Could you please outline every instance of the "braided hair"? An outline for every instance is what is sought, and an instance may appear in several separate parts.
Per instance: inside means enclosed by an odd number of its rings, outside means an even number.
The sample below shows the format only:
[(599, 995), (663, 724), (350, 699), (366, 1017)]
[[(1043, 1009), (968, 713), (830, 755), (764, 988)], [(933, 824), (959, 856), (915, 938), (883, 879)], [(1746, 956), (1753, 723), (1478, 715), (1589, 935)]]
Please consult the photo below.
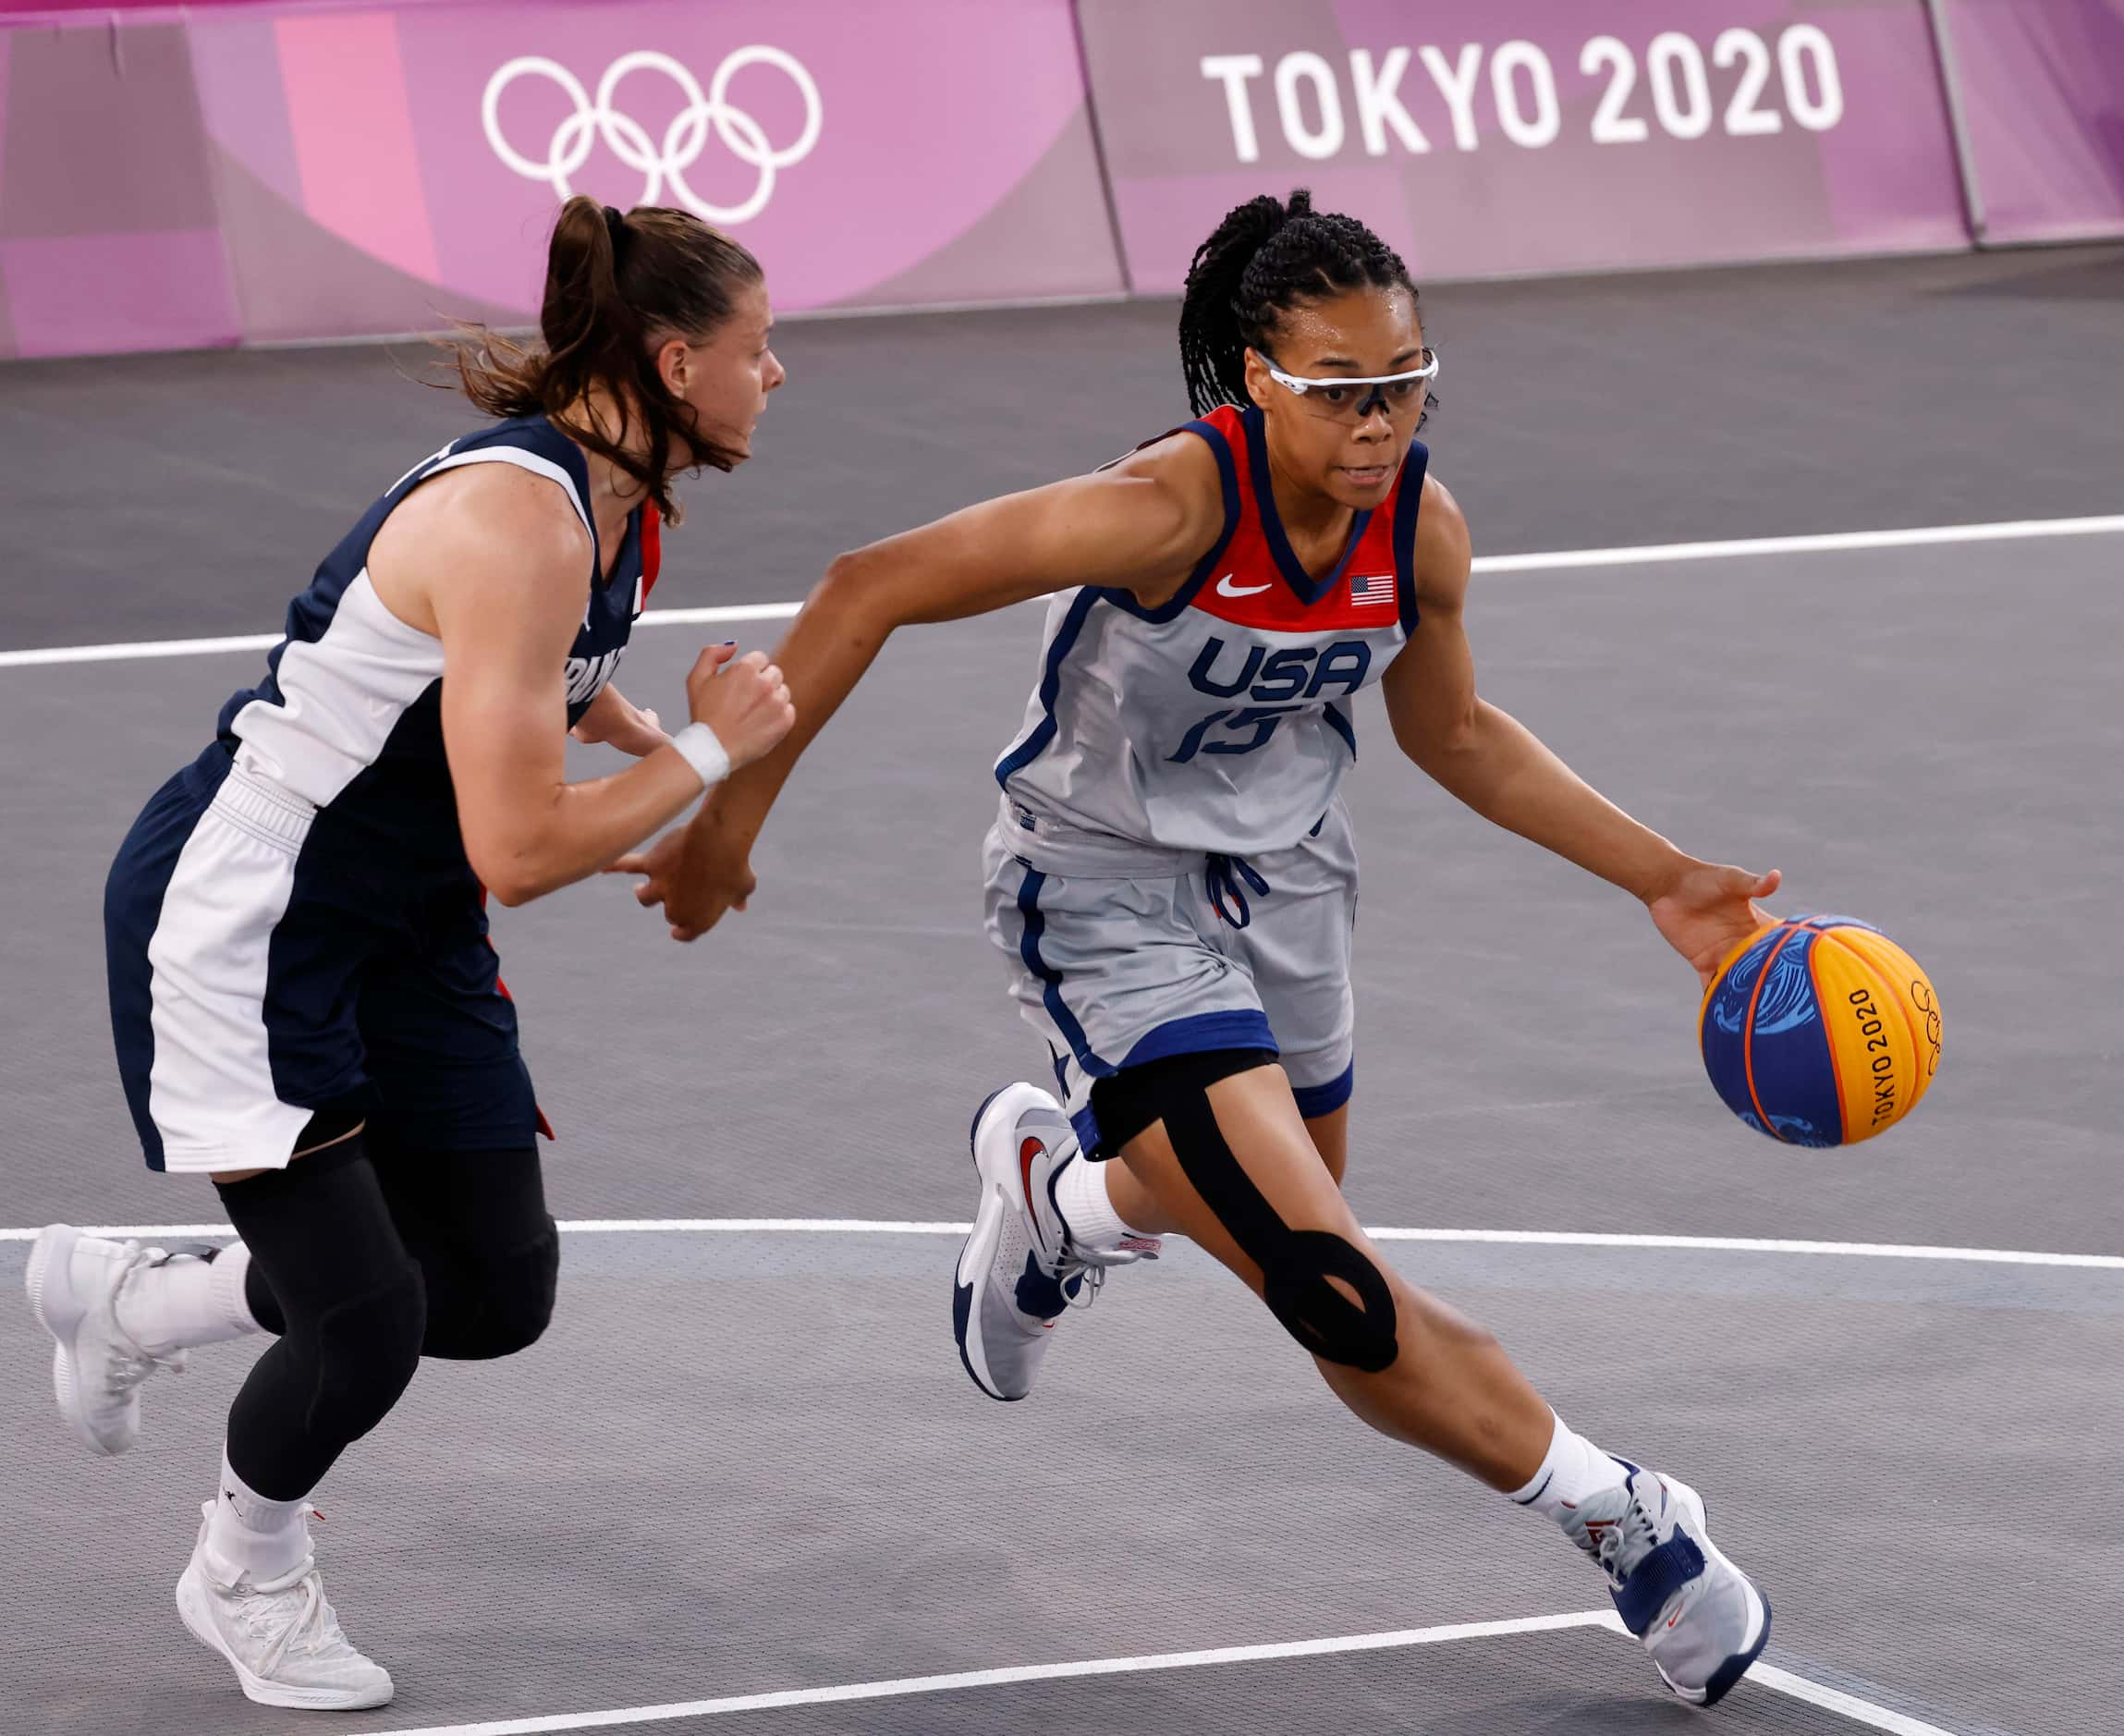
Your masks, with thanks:
[(1184, 375), (1193, 413), (1201, 415), (1224, 403), (1248, 403), (1244, 352), (1263, 348), (1282, 312), (1311, 300), (1365, 287), (1405, 287), (1414, 300), (1417, 289), (1402, 259), (1361, 222), (1344, 214), (1313, 211), (1310, 191), (1300, 188), (1286, 202), (1263, 194), (1233, 208), (1196, 251), (1187, 277), (1178, 329)]

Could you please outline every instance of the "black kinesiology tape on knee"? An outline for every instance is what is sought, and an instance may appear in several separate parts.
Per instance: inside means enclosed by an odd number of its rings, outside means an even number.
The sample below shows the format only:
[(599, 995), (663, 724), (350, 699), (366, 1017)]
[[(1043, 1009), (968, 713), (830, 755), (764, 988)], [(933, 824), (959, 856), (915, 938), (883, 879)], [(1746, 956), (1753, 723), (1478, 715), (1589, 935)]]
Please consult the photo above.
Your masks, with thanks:
[(1264, 1048), (1228, 1048), (1179, 1054), (1129, 1067), (1093, 1084), (1091, 1102), (1099, 1128), (1102, 1156), (1112, 1157), (1141, 1133), (1164, 1119), (1166, 1103), (1187, 1091), (1199, 1094), (1223, 1079), (1276, 1062), (1276, 1052)]
[[(1289, 1229), (1233, 1155), (1202, 1089), (1176, 1090), (1165, 1100), (1161, 1119), (1185, 1176), (1244, 1253), (1263, 1270), (1264, 1301), (1279, 1321), (1306, 1350), (1325, 1361), (1374, 1374), (1388, 1368), (1398, 1355), (1394, 1299), (1385, 1278), (1361, 1251), (1331, 1231)], [(1348, 1286), (1354, 1302), (1332, 1279)]]

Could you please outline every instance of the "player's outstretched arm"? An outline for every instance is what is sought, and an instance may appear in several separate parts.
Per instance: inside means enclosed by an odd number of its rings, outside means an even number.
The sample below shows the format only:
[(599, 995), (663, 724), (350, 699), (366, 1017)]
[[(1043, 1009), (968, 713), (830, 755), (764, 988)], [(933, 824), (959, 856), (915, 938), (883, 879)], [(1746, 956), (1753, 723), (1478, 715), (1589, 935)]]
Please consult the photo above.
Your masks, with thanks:
[(902, 626), (964, 618), (1081, 584), (1127, 589), (1152, 602), (1171, 592), (1222, 532), (1221, 495), (1213, 458), (1202, 441), (1185, 436), (1165, 442), (1103, 471), (983, 503), (836, 558), (775, 652), (797, 706), (798, 725), (776, 750), (719, 787), (684, 834), (616, 866), (649, 876), (636, 895), (644, 905), (663, 904), (675, 938), (692, 940), (732, 909), (742, 909), (753, 885), (750, 851), (780, 789), (800, 755), (860, 679), (892, 632)]
[(1776, 891), (1778, 873), (1759, 874), (1691, 858), (1592, 789), (1518, 720), (1480, 698), (1462, 617), (1472, 561), (1465, 519), (1444, 484), (1427, 478), (1416, 541), (1418, 629), (1384, 677), (1383, 687), (1396, 741), (1413, 763), (1471, 809), (1633, 894), (1646, 903), (1660, 931), (1706, 980), (1731, 947), (1771, 920), (1752, 901)]
[[(565, 777), (567, 726), (561, 671), (581, 616), (589, 544), (579, 522), (548, 483), (483, 465), (441, 507), (427, 514), (421, 541), (390, 551), (378, 590), (419, 626), (425, 612), (443, 645), (442, 726), (468, 860), (482, 881), (503, 904), (516, 905), (587, 876), (672, 819), (702, 792), (702, 776), (678, 747), (662, 746), (616, 776), (571, 786)], [(761, 653), (736, 659), (727, 646), (705, 651), (687, 682), (693, 715), (714, 728), (732, 764), (742, 764), (777, 740), (788, 723), (787, 692)]]

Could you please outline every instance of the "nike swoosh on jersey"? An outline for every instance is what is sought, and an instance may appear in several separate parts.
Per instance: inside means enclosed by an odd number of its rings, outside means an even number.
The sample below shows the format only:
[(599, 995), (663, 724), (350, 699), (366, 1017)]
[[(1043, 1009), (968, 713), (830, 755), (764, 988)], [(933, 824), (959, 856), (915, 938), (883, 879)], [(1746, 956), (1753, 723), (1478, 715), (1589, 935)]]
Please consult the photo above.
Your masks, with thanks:
[(1236, 574), (1227, 574), (1215, 587), (1218, 594), (1233, 598), (1254, 594), (1269, 590), (1272, 586), (1267, 583), (1251, 586), (1238, 586), (1233, 583)]

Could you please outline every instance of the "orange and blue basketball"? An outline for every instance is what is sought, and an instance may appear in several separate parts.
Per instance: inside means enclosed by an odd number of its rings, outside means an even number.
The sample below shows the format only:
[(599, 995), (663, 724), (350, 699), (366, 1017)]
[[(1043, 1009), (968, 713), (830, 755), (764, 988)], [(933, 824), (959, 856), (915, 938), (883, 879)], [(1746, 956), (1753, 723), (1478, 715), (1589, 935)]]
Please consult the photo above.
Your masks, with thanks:
[(1872, 1137), (1904, 1118), (1925, 1094), (1939, 1061), (1942, 1027), (1937, 996), (1923, 969), (1876, 928), (1844, 916), (1806, 916), (1783, 921), (1754, 936), (1727, 960), (1703, 997), (1700, 1014), (1700, 1046), (1711, 1082), (1727, 1106), (1746, 1123), (1781, 1142), (1808, 1146), (1849, 1144)]

